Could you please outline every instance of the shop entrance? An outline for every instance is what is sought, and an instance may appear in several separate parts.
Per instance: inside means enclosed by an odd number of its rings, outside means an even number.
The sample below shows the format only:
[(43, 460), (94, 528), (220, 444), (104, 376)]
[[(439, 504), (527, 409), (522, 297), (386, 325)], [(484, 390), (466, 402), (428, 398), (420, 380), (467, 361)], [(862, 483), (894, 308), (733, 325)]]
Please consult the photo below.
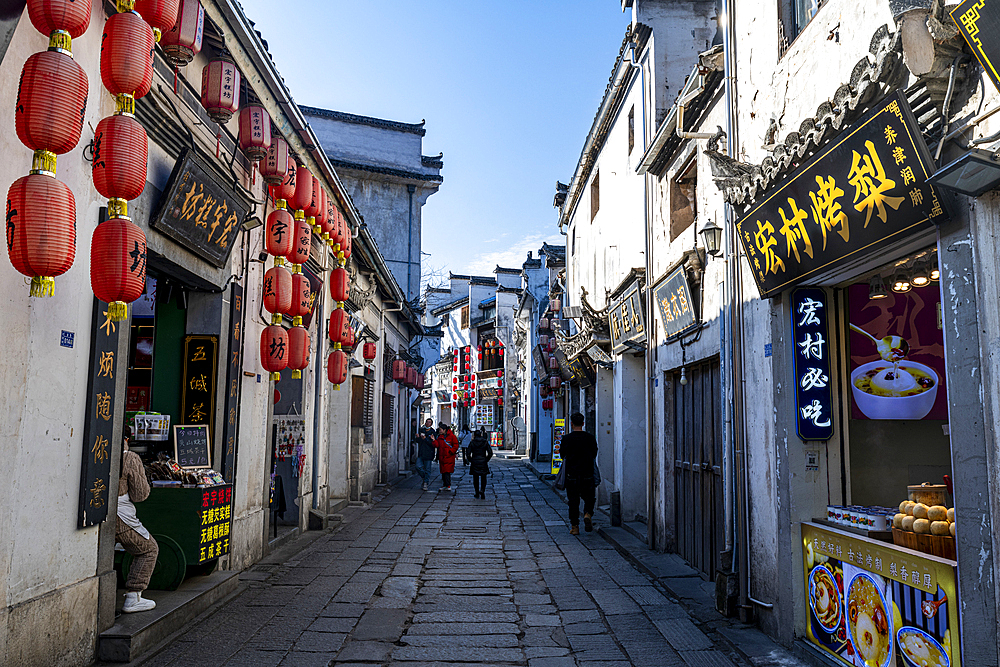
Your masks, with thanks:
[(667, 413), (667, 442), (674, 442), (674, 500), (677, 553), (707, 578), (712, 579), (721, 565), (721, 550), (724, 542), (722, 462), (723, 458), (720, 364), (718, 358), (684, 369), (686, 384), (681, 383), (682, 374), (678, 373), (669, 374), (665, 385)]

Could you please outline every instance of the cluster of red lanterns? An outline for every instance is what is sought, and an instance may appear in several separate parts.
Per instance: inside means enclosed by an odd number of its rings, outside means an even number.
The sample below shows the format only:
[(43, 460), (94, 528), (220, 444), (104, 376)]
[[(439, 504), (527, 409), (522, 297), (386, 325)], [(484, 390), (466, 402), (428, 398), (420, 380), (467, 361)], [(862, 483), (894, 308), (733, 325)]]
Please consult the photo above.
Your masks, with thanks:
[(542, 399), (542, 406), (543, 410), (552, 410), (554, 403), (554, 399)]
[(424, 374), (420, 373), (417, 367), (401, 359), (395, 359), (392, 364), (392, 370), (393, 380), (409, 388), (423, 389), (425, 378)]
[(32, 25), (50, 39), (48, 50), (31, 55), (22, 68), (15, 110), (15, 128), (20, 141), (34, 152), (30, 173), (15, 181), (8, 190), (6, 235), (9, 258), (15, 269), (31, 279), (30, 295), (34, 297), (53, 296), (55, 283), (54, 278), (66, 272), (74, 263), (76, 248), (76, 221), (75, 198), (67, 186), (56, 178), (56, 157), (76, 148), (81, 136), (88, 89), (87, 76), (71, 54), (72, 40), (84, 34), (90, 24), (91, 4), (66, 0), (31, 0), (26, 4)]

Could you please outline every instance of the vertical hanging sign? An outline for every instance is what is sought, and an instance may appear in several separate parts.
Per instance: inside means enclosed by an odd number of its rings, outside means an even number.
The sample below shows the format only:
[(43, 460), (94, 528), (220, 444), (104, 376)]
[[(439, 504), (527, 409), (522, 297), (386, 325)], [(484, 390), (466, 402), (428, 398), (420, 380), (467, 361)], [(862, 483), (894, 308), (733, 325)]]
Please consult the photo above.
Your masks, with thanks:
[(225, 420), (222, 433), (222, 474), (225, 480), (230, 483), (234, 482), (237, 431), (239, 415), (239, 400), (241, 373), (243, 306), (244, 291), (241, 285), (234, 283), (231, 288), (230, 303), (230, 330), (227, 363), (226, 392), (224, 403)]
[(833, 436), (832, 407), (832, 389), (830, 385), (831, 366), (829, 357), (828, 322), (826, 295), (821, 288), (801, 288), (794, 291), (792, 299), (793, 376), (795, 389), (796, 430), (798, 437), (804, 441), (829, 439)]
[(107, 519), (111, 480), (111, 457), (116, 450), (114, 434), (115, 413), (119, 403), (116, 391), (116, 374), (120, 339), (118, 326), (127, 327), (129, 322), (112, 322), (108, 315), (108, 303), (95, 300), (87, 406), (87, 417), (85, 421), (78, 527), (83, 528), (103, 522)]
[(184, 360), (182, 382), (181, 416), (177, 423), (193, 425), (209, 424), (209, 434), (214, 434), (214, 427), (218, 348), (218, 336), (191, 335), (184, 338)]

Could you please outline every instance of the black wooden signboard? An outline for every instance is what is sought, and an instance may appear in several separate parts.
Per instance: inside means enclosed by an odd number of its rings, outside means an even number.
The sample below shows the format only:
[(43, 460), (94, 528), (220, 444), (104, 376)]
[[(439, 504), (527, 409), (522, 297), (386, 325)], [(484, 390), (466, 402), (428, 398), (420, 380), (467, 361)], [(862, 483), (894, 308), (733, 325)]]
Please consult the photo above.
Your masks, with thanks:
[(114, 434), (114, 417), (123, 401), (119, 401), (116, 392), (116, 366), (119, 350), (120, 328), (128, 329), (128, 322), (112, 322), (108, 316), (108, 304), (95, 299), (90, 369), (88, 383), (87, 415), (84, 425), (84, 440), (78, 524), (82, 528), (95, 525), (106, 520), (111, 483), (111, 457), (120, 450)]
[(230, 550), (230, 531), (232, 516), (233, 497), (231, 484), (202, 489), (201, 526), (199, 549), (199, 562), (204, 562), (228, 554)]
[(867, 256), (919, 230), (948, 219), (934, 188), (925, 181), (936, 170), (902, 90), (885, 99), (777, 187), (766, 193), (738, 223), (739, 235), (762, 297), (768, 297), (822, 272), (830, 271), (863, 253)]
[(815, 440), (828, 440), (833, 436), (832, 413), (832, 390), (830, 382), (831, 368), (827, 322), (828, 318), (825, 292), (819, 288), (799, 288), (792, 295), (793, 370), (797, 434), (802, 441)]
[(1000, 90), (1000, 75), (997, 70), (1000, 60), (1000, 1), (996, 0), (963, 0), (951, 13), (951, 17), (985, 71), (996, 87)]
[(234, 192), (232, 186), (220, 176), (192, 149), (187, 149), (180, 157), (161, 200), (161, 206), (151, 224), (155, 228), (216, 266), (221, 268), (227, 263), (234, 241), (249, 210), (249, 202), (241, 195)]
[(229, 483), (235, 480), (235, 466), (239, 417), (241, 374), (241, 361), (243, 341), (244, 288), (236, 282), (231, 286), (230, 303), (230, 327), (227, 362), (226, 391), (224, 403), (224, 421), (221, 441), (224, 448), (222, 458), (222, 475)]
[(622, 296), (611, 305), (608, 316), (613, 352), (617, 354), (630, 348), (625, 341), (640, 343), (646, 341), (645, 321), (644, 312), (640, 290), (640, 285), (637, 280), (626, 290)]
[(214, 433), (215, 404), (218, 350), (218, 336), (192, 335), (184, 338), (184, 364), (183, 362), (181, 413), (177, 421), (188, 424), (208, 424)]
[(174, 436), (175, 460), (181, 468), (206, 468), (211, 467), (211, 458), (208, 425), (174, 425)]
[(658, 307), (663, 325), (665, 338), (669, 338), (682, 333), (696, 324), (697, 320), (694, 307), (694, 302), (686, 276), (684, 266), (673, 271), (654, 288), (654, 297)]

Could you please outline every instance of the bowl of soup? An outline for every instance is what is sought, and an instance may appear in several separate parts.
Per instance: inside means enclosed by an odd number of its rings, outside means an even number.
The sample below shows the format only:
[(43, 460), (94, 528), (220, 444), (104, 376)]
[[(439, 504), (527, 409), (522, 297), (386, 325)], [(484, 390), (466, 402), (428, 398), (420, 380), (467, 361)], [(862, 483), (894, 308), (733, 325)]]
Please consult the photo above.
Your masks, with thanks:
[(909, 626), (900, 628), (897, 634), (897, 641), (899, 652), (902, 656), (907, 667), (950, 667), (950, 659), (943, 647), (938, 641), (926, 632), (918, 628)]
[(870, 419), (915, 420), (923, 419), (934, 406), (940, 381), (937, 372), (929, 366), (911, 361), (900, 361), (897, 367), (891, 363), (880, 360), (860, 365), (851, 374), (851, 386), (854, 399), (861, 411)]
[(834, 573), (824, 565), (818, 565), (810, 572), (809, 583), (810, 606), (817, 621), (822, 628), (829, 633), (835, 632), (840, 625), (842, 605), (840, 593)]
[(888, 667), (893, 657), (893, 636), (888, 606), (880, 586), (872, 576), (859, 571), (851, 580), (846, 591), (848, 632), (855, 654), (861, 658), (862, 664), (877, 667)]

